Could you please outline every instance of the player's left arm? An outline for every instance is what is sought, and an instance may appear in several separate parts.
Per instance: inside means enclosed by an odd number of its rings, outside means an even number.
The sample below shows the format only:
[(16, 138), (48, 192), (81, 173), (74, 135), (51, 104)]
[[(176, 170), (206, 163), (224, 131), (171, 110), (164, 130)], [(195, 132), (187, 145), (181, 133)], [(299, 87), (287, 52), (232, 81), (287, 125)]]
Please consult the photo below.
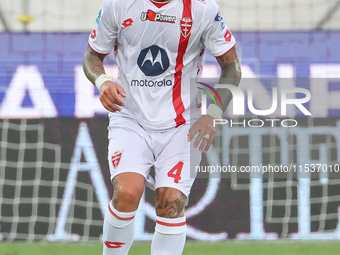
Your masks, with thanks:
[[(214, 127), (214, 118), (222, 118), (222, 114), (226, 109), (232, 99), (232, 95), (230, 91), (225, 89), (217, 89), (217, 92), (220, 96), (222, 102), (222, 106), (216, 97), (217, 106), (213, 104), (208, 106), (208, 114), (201, 117), (194, 123), (190, 130), (188, 139), (190, 142), (197, 133), (198, 133), (196, 140), (194, 142), (194, 146), (195, 148), (199, 146), (199, 150), (207, 152), (212, 144), (216, 134), (216, 127)], [(237, 54), (236, 47), (233, 47), (232, 49), (222, 56), (216, 58), (222, 70), (219, 82), (219, 84), (226, 84), (238, 86), (240, 82), (241, 78), (241, 71), (239, 59)], [(205, 135), (209, 137), (208, 139)]]
[[(217, 58), (216, 58), (222, 70), (219, 82), (219, 84), (225, 84), (238, 86), (240, 82), (241, 78), (241, 69), (239, 60), (238, 55), (236, 50), (236, 46), (234, 46), (231, 50), (222, 56)], [(226, 110), (232, 98), (232, 94), (229, 90), (223, 89), (216, 89), (216, 90), (220, 96), (222, 102), (221, 106), (219, 100), (215, 101), (218, 102), (218, 106), (222, 109), (222, 114)]]

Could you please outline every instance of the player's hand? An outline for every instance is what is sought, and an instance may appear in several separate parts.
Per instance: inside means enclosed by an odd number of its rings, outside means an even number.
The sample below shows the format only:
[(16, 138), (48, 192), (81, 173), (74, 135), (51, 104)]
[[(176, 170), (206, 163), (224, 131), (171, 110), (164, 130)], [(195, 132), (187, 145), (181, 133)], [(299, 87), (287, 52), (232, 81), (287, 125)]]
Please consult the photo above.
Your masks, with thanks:
[(209, 149), (215, 137), (216, 133), (216, 127), (213, 126), (213, 122), (214, 118), (212, 116), (208, 115), (203, 115), (205, 116), (200, 117), (193, 125), (189, 131), (188, 137), (188, 141), (191, 141), (195, 136), (198, 133), (196, 140), (194, 142), (194, 146), (195, 148), (199, 147), (199, 151), (202, 151), (207, 152)]
[(119, 85), (118, 84), (111, 81), (107, 81), (101, 86), (100, 91), (100, 100), (104, 107), (111, 112), (121, 111), (121, 108), (118, 106), (125, 106), (125, 104), (122, 98), (122, 97), (126, 97), (126, 94), (123, 88)]

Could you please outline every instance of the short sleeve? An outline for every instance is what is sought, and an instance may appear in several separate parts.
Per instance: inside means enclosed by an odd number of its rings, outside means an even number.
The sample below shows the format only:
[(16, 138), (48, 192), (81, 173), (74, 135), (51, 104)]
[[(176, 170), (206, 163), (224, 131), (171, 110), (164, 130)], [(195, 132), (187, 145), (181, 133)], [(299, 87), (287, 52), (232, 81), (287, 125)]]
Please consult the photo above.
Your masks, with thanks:
[(219, 6), (216, 4), (215, 0), (211, 0), (207, 9), (206, 16), (206, 20), (207, 24), (203, 33), (202, 37), (203, 43), (210, 53), (216, 57), (222, 56), (236, 45), (236, 41), (220, 12)]
[(90, 37), (88, 42), (90, 47), (96, 52), (100, 54), (107, 55), (113, 50), (116, 43), (118, 28), (115, 21), (114, 8), (114, 0), (105, 0), (102, 4), (97, 17), (95, 27), (91, 33)]

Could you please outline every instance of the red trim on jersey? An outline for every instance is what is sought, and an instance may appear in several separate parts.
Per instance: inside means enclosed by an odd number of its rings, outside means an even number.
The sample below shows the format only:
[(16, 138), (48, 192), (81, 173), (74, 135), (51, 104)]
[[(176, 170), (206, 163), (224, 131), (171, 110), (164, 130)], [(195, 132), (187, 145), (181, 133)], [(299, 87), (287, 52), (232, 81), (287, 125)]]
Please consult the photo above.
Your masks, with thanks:
[(236, 43), (233, 47), (223, 54), (219, 56), (214, 57), (217, 58), (218, 58), (222, 57), (228, 53), (229, 53), (234, 47), (235, 49)]
[(136, 216), (128, 217), (130, 218), (125, 218), (119, 217), (117, 214), (116, 215), (110, 207), (110, 205), (108, 206), (109, 208), (109, 210), (112, 215), (118, 219), (121, 220), (126, 221), (131, 220)]
[(100, 53), (94, 50), (88, 42), (88, 45), (91, 49), (92, 51), (99, 55), (106, 56), (110, 54), (108, 53), (106, 54)]
[(150, 0), (156, 7), (160, 8), (171, 2), (172, 1), (164, 2), (157, 2)]
[(168, 223), (156, 220), (156, 223), (160, 225), (171, 227), (177, 227), (186, 225), (186, 221), (179, 223)]
[[(182, 70), (184, 66), (183, 59), (186, 52), (191, 34), (191, 33), (186, 37), (185, 38), (181, 32), (177, 58), (176, 60), (175, 77), (175, 84), (173, 88), (173, 103), (177, 116), (175, 119), (176, 125), (176, 127), (178, 127), (186, 122), (183, 116), (182, 115), (185, 110), (181, 96), (182, 76)], [(191, 7), (191, 0), (183, 0), (183, 18), (192, 18)]]

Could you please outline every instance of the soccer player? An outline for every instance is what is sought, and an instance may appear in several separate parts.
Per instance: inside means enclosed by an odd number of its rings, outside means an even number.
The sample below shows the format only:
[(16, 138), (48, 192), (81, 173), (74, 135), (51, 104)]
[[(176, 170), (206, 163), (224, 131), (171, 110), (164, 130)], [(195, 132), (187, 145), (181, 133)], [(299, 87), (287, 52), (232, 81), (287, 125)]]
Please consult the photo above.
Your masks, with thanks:
[[(213, 122), (214, 118), (221, 118), (231, 99), (231, 94), (226, 91), (218, 91), (221, 98), (217, 105), (209, 105), (207, 115), (201, 116), (199, 89), (191, 88), (190, 81), (200, 76), (202, 72), (202, 60), (205, 47), (215, 56), (222, 69), (220, 83), (238, 85), (241, 77), (240, 67), (235, 45), (235, 39), (223, 19), (215, 0), (104, 0), (97, 19), (95, 28), (90, 35), (87, 49), (84, 56), (84, 71), (89, 80), (100, 90), (100, 101), (109, 112), (109, 146), (108, 157), (113, 189), (113, 196), (104, 219), (103, 236), (103, 255), (120, 254), (128, 254), (134, 238), (134, 218), (145, 185), (154, 189), (156, 198), (156, 225), (151, 247), (151, 254), (156, 255), (168, 254), (175, 255), (182, 254), (186, 238), (185, 206), (194, 178), (190, 173), (190, 157), (195, 159), (199, 163), (202, 151), (207, 151), (212, 144), (216, 131)], [(106, 74), (103, 65), (103, 59), (113, 50), (119, 69), (119, 79), (115, 82)], [(155, 179), (151, 178), (149, 174), (152, 165), (155, 170)]]

